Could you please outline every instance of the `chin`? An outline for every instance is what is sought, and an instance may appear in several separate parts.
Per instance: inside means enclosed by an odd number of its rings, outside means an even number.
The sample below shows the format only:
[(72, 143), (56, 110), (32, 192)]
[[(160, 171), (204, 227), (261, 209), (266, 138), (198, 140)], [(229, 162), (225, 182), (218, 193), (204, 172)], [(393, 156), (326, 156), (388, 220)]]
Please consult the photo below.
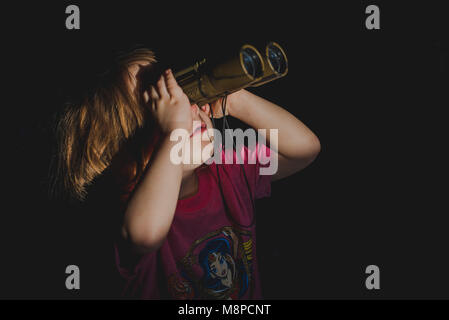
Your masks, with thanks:
[[(190, 150), (190, 154), (191, 156), (188, 164), (184, 164), (184, 167), (188, 170), (193, 170), (201, 166), (205, 163), (212, 157), (213, 153), (213, 144), (211, 150), (211, 151), (207, 159), (203, 159), (202, 157), (203, 151), (210, 143), (211, 142), (203, 142), (201, 148), (191, 148)], [(196, 159), (195, 157), (196, 162), (194, 162), (194, 158), (193, 156), (195, 153)]]

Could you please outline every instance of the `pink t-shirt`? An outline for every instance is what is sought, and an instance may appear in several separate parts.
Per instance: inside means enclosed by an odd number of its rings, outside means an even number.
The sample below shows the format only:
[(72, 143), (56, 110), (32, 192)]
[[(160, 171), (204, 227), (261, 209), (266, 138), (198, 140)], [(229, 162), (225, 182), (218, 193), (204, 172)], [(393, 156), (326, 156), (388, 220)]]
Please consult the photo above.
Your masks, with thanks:
[[(123, 296), (132, 298), (155, 299), (262, 299), (256, 255), (256, 242), (255, 225), (244, 227), (236, 225), (233, 221), (245, 226), (250, 225), (254, 215), (250, 194), (255, 199), (270, 196), (271, 175), (261, 175), (259, 170), (270, 156), (270, 149), (263, 145), (258, 145), (250, 151), (244, 147), (244, 167), (250, 190), (249, 192), (240, 164), (235, 164), (235, 151), (231, 155), (234, 159), (234, 164), (219, 164), (220, 179), (224, 196), (229, 212), (232, 216), (232, 221), (226, 212), (218, 184), (216, 163), (201, 166), (195, 171), (198, 177), (198, 191), (195, 195), (178, 201), (172, 225), (164, 242), (159, 250), (139, 257), (132, 255), (129, 249), (119, 243), (115, 246), (117, 268), (124, 281)], [(265, 161), (258, 161), (264, 156)]]

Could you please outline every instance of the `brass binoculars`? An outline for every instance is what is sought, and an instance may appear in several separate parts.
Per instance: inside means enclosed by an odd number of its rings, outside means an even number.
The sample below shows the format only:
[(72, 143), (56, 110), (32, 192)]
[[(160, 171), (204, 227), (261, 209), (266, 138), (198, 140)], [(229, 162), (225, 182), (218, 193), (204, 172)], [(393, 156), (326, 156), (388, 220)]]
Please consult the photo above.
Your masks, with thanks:
[(275, 42), (269, 42), (264, 47), (259, 49), (254, 46), (247, 44), (243, 45), (238, 52), (225, 59), (218, 59), (213, 62), (204, 59), (186, 68), (179, 70), (174, 70), (174, 75), (178, 83), (189, 98), (191, 103), (200, 106), (214, 101), (223, 96), (247, 87), (257, 87), (272, 81), (285, 76), (288, 71), (288, 63), (286, 54), (282, 47)]

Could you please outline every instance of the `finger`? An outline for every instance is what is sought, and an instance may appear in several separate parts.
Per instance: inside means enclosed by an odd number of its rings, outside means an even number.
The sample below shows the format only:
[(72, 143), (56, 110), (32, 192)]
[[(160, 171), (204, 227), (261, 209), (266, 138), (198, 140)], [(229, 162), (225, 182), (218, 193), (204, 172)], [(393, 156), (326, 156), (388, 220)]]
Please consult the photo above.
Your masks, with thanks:
[(148, 92), (149, 91), (144, 91), (143, 93), (144, 103), (147, 104), (150, 100), (151, 98)]
[(199, 113), (199, 108), (197, 104), (193, 104), (195, 105), (191, 105), (191, 109), (194, 116), (195, 115)]
[(206, 113), (204, 113), (201, 109), (198, 113), (200, 119), (209, 126), (209, 123), (211, 126), (211, 121)]
[(157, 105), (155, 101), (156, 100), (152, 100), (151, 105), (151, 112), (154, 113), (157, 111)]
[(220, 106), (217, 102), (213, 102), (211, 106), (210, 104), (210, 109), (211, 115), (215, 118), (222, 118), (223, 116), (221, 108), (221, 104)]
[(169, 97), (169, 94), (167, 89), (166, 84), (165, 76), (163, 74), (159, 79), (156, 84), (157, 86), (158, 93), (160, 97), (161, 98), (165, 97)]
[(153, 100), (154, 101), (159, 99), (159, 95), (155, 87), (154, 86), (150, 86), (150, 96), (151, 100)]
[(208, 104), (206, 104), (202, 106), (201, 109), (209, 118), (211, 116), (210, 109), (210, 105)]
[(170, 68), (165, 73), (165, 75), (166, 85), (169, 93), (172, 97), (182, 93), (182, 89), (181, 88), (176, 81), (176, 80)]
[(150, 86), (150, 91), (151, 105), (151, 109), (153, 112), (156, 111), (156, 106), (157, 106), (156, 102), (159, 98), (157, 91), (154, 86)]

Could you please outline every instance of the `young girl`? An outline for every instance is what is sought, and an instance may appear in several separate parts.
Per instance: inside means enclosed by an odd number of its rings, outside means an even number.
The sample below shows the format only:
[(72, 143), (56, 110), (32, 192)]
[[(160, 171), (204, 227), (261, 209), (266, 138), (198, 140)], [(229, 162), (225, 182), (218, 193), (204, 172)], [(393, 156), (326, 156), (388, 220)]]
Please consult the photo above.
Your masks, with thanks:
[[(122, 296), (151, 299), (163, 298), (176, 299), (262, 299), (258, 272), (254, 218), (254, 200), (270, 195), (270, 183), (299, 171), (311, 163), (320, 151), (320, 141), (304, 124), (284, 109), (243, 89), (231, 94), (226, 99), (226, 114), (239, 119), (255, 129), (267, 129), (266, 141), (270, 142), (270, 129), (278, 129), (278, 139), (275, 150), (261, 144), (246, 147), (239, 146), (230, 154), (234, 161), (237, 153), (243, 154), (244, 163), (195, 163), (191, 161), (178, 164), (172, 158), (172, 151), (180, 142), (169, 139), (173, 130), (184, 129), (190, 134), (187, 140), (193, 140), (198, 134), (208, 137), (195, 147), (189, 144), (191, 160), (214, 139), (211, 118), (223, 117), (222, 100), (202, 106), (192, 105), (177, 82), (171, 70), (166, 70), (153, 86), (145, 86), (140, 76), (151, 71), (156, 62), (152, 52), (145, 49), (138, 49), (121, 56), (114, 67), (104, 74), (96, 87), (78, 103), (69, 105), (57, 128), (60, 143), (58, 172), (63, 188), (79, 199), (85, 199), (87, 186), (106, 169), (112, 173), (118, 192), (110, 195), (120, 199), (120, 224), (115, 245), (116, 265), (124, 283)], [(278, 158), (278, 171), (272, 175), (261, 175), (262, 162), (259, 157)], [(226, 151), (220, 155), (226, 161)]]

